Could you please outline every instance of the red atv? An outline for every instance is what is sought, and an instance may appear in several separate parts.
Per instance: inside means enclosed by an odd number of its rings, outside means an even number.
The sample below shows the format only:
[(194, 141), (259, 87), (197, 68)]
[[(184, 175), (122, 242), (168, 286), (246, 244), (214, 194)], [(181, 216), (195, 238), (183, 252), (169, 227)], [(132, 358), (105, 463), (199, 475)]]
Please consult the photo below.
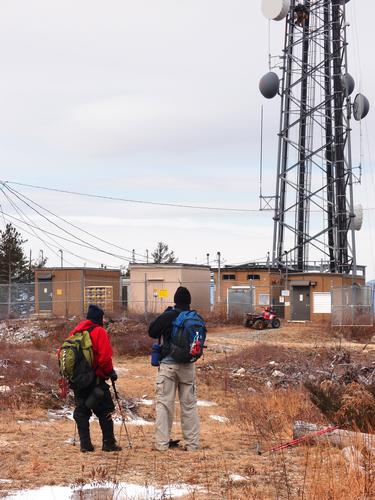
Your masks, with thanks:
[(266, 307), (261, 314), (246, 313), (244, 322), (244, 326), (248, 328), (253, 328), (257, 330), (262, 330), (270, 327), (275, 328), (279, 328), (281, 324), (280, 320), (275, 312), (270, 307)]

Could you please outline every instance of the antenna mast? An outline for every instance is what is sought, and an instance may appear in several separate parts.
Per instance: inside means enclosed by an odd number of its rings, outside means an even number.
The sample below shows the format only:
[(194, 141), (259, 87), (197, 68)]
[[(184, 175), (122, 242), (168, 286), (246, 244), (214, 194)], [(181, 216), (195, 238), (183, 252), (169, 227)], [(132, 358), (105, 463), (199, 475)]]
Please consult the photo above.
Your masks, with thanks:
[(260, 90), (267, 99), (279, 94), (281, 99), (276, 186), (274, 201), (274, 230), (272, 260), (274, 266), (285, 268), (300, 272), (309, 271), (317, 261), (326, 273), (355, 274), (357, 270), (355, 241), (356, 215), (353, 199), (353, 182), (351, 148), (351, 116), (360, 121), (369, 112), (369, 101), (359, 93), (353, 102), (351, 96), (355, 85), (347, 66), (347, 29), (345, 0), (263, 0), (262, 9), (266, 17), (277, 21), (285, 19), (285, 29), (281, 79), (275, 72), (269, 72), (261, 79)]

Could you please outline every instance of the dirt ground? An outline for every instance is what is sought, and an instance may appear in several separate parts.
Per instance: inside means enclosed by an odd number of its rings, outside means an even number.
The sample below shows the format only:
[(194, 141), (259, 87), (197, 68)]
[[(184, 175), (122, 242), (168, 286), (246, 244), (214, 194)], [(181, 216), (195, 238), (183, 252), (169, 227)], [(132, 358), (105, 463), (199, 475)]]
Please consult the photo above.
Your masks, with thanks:
[[(327, 425), (329, 421), (312, 402), (299, 381), (279, 387), (272, 372), (266, 377), (262, 371), (255, 381), (253, 372), (248, 376), (246, 372), (248, 365), (259, 370), (265, 365), (270, 366), (288, 363), (287, 354), (293, 352), (294, 361), (299, 352), (302, 360), (309, 353), (323, 350), (346, 351), (356, 358), (365, 360), (367, 365), (375, 360), (375, 346), (328, 337), (325, 325), (287, 325), (278, 330), (254, 331), (236, 325), (210, 329), (207, 341), (208, 347), (204, 358), (197, 363), (199, 412), (201, 421), (201, 451), (191, 452), (174, 449), (161, 453), (152, 450), (154, 407), (154, 382), (157, 370), (150, 366), (148, 355), (129, 358), (125, 355), (116, 357), (115, 365), (119, 372), (118, 389), (121, 397), (144, 403), (136, 405), (144, 426), (126, 422), (133, 444), (133, 449), (126, 448), (127, 443), (122, 425), (116, 425), (117, 436), (125, 450), (119, 453), (102, 453), (99, 425), (96, 421), (91, 424), (93, 442), (96, 447), (96, 452), (83, 454), (71, 442), (74, 432), (74, 421), (64, 418), (51, 418), (47, 409), (37, 405), (29, 408), (3, 407), (0, 411), (0, 496), (4, 497), (9, 491), (39, 487), (45, 485), (76, 485), (107, 480), (158, 486), (180, 483), (191, 485), (191, 493), (185, 498), (208, 499), (338, 498), (375, 498), (372, 478), (347, 465), (340, 450), (317, 446), (303, 446), (276, 453), (257, 454), (292, 437), (293, 420), (304, 419)], [(173, 431), (173, 438), (182, 439), (179, 423), (179, 407), (176, 403), (176, 421)], [(322, 488), (315, 485), (317, 474), (321, 478)], [(242, 366), (244, 358), (249, 364)]]

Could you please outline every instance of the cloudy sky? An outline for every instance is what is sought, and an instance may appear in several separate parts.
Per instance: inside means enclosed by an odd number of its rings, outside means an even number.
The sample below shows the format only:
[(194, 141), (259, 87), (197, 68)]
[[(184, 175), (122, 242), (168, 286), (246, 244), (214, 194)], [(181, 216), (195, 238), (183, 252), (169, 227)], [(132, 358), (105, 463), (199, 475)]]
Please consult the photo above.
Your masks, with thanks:
[[(136, 200), (257, 210), (259, 203), (259, 122), (261, 104), (265, 105), (265, 168), (264, 191), (273, 194), (279, 100), (265, 102), (258, 92), (258, 79), (267, 71), (268, 23), (261, 13), (260, 0), (89, 0), (21, 0), (14, 2), (0, 0), (0, 155), (2, 180)], [(219, 249), (227, 263), (264, 259), (272, 243), (272, 215), (268, 212), (229, 212), (176, 208), (81, 197), (10, 185), (42, 206), (102, 239), (89, 242), (108, 252), (129, 258), (131, 248), (142, 256), (160, 240), (166, 241), (182, 262), (204, 262), (208, 252), (213, 260)], [(361, 90), (374, 102), (374, 63), (372, 37), (375, 8), (371, 0), (353, 0), (348, 3), (351, 72)], [(64, 249), (65, 263), (120, 266), (127, 262), (121, 259), (38, 233), (45, 241), (38, 240), (29, 227), (25, 249), (36, 257), (42, 248), (51, 265), (59, 264), (58, 248)], [(362, 127), (363, 185), (356, 187), (356, 197), (367, 208), (375, 208), (375, 185), (371, 161), (375, 155), (372, 143), (375, 118), (373, 113)], [(358, 236), (359, 261), (369, 267), (368, 278), (375, 277), (372, 217), (374, 211), (366, 211), (364, 228)], [(8, 192), (10, 196), (36, 226), (61, 235), (59, 231)], [(283, 23), (271, 23), (271, 48), (274, 55), (281, 52)], [(5, 213), (22, 219), (7, 197), (1, 194), (0, 202)], [(359, 164), (359, 125), (353, 124), (354, 163)], [(103, 239), (122, 248), (110, 247)]]

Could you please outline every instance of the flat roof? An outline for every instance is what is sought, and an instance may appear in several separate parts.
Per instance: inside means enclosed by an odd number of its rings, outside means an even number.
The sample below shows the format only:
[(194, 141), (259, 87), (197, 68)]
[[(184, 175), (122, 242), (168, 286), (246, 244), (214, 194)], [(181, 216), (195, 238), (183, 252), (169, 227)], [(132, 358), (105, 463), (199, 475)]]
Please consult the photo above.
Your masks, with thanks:
[(68, 271), (73, 270), (80, 271), (78, 270), (90, 271), (111, 272), (121, 272), (121, 270), (119, 269), (98, 268), (84, 267), (67, 267), (63, 266), (65, 267), (50, 267), (36, 268), (35, 267), (34, 272), (41, 272), (62, 271)]
[(157, 268), (155, 267), (165, 268), (182, 268), (184, 267), (189, 268), (206, 269), (210, 269), (212, 268), (208, 265), (203, 265), (184, 263), (130, 263), (129, 267), (133, 268), (134, 267), (150, 267)]

